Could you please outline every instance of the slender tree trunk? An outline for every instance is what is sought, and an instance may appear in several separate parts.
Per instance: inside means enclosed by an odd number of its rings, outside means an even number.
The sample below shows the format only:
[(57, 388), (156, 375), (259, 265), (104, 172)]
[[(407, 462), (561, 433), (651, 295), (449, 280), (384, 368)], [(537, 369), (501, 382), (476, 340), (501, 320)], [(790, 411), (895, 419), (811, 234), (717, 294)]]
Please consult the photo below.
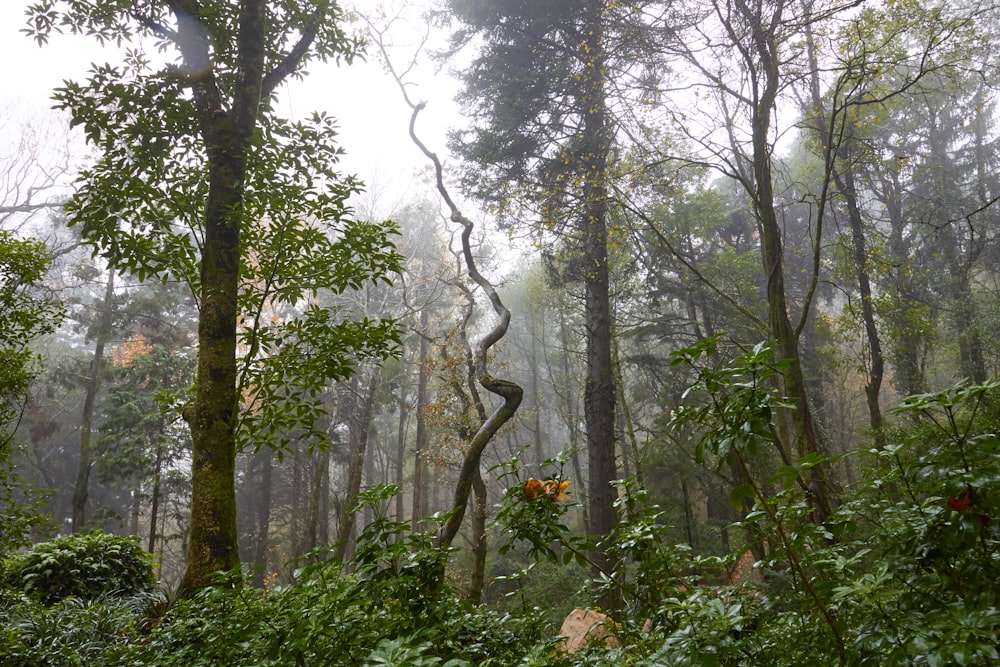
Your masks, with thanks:
[(427, 366), (429, 362), (430, 350), (429, 340), (426, 336), (429, 326), (429, 310), (425, 307), (420, 314), (420, 326), (421, 340), (419, 349), (416, 418), (416, 426), (413, 486), (412, 515), (412, 529), (417, 532), (426, 512), (425, 486), (426, 464), (424, 457), (427, 446), (426, 421), (425, 417), (428, 400), (428, 373)]
[[(377, 459), (382, 459), (382, 452), (378, 444), (380, 439), (374, 420), (369, 424), (368, 445), (364, 461), (361, 489), (370, 489), (379, 484), (385, 483), (386, 479), (384, 465), (381, 472), (377, 469), (376, 464)], [(361, 516), (360, 533), (373, 521), (375, 516), (373, 507), (366, 505)]]
[(289, 560), (293, 560), (303, 555), (306, 550), (305, 540), (306, 522), (304, 518), (303, 499), (305, 494), (304, 485), (304, 464), (305, 458), (302, 452), (296, 449), (291, 456), (292, 476), (292, 483), (291, 496), (292, 494), (290, 525), (291, 531)]
[(254, 511), (255, 529), (254, 551), (253, 558), (254, 568), (252, 578), (253, 585), (259, 588), (263, 587), (267, 573), (267, 567), (272, 489), (273, 463), (273, 455), (271, 449), (263, 446), (257, 453), (255, 457), (259, 462), (260, 468), (260, 486), (256, 491)]
[(150, 524), (147, 551), (154, 554), (157, 538), (157, 524), (159, 516), (159, 511), (161, 488), (161, 473), (163, 465), (163, 446), (162, 442), (157, 442), (153, 476), (153, 484), (150, 514)]
[[(580, 485), (585, 480), (580, 454), (580, 435), (578, 426), (579, 420), (577, 409), (577, 402), (576, 393), (567, 386), (561, 394), (564, 405), (565, 419), (567, 426), (570, 458), (575, 478)], [(564, 311), (561, 307), (559, 311), (560, 329), (560, 339), (563, 350), (563, 373), (564, 383), (569, 385), (571, 374), (569, 330)], [(582, 521), (585, 528), (589, 525), (589, 501), (582, 504)], [(559, 394), (558, 383), (553, 383)]]
[[(374, 406), (379, 377), (377, 370), (373, 369), (363, 395), (358, 397), (350, 421), (350, 459), (345, 498), (341, 513), (334, 557), (342, 561), (348, 556), (356, 539), (356, 515), (353, 508), (360, 492), (370, 428), (374, 413)], [(354, 382), (354, 387), (359, 390), (358, 383)]]
[(331, 521), (331, 499), (330, 452), (327, 450), (322, 452), (323, 463), (320, 470), (319, 487), (320, 485), (317, 526), (317, 545), (323, 547), (331, 545), (330, 527)]
[[(615, 340), (613, 347), (615, 379), (621, 426), (621, 432), (623, 471), (627, 478), (634, 476), (635, 481), (639, 488), (646, 488), (641, 468), (639, 445), (636, 436), (631, 410), (625, 396), (625, 389), (622, 372), (622, 368), (618, 346)], [(634, 465), (634, 470), (629, 469), (628, 464), (630, 459)]]
[(92, 444), (93, 418), (97, 398), (100, 388), (104, 365), (104, 349), (111, 332), (113, 316), (115, 272), (110, 270), (108, 276), (102, 308), (95, 338), (95, 346), (86, 387), (80, 431), (79, 459), (76, 482), (72, 499), (72, 532), (79, 532), (84, 528), (87, 502), (89, 493), (89, 480), (92, 463)]
[(485, 585), (485, 578), (487, 554), (488, 549), (486, 529), (487, 507), (487, 488), (479, 470), (477, 470), (473, 482), (474, 501), (472, 515), (472, 548), (473, 564), (468, 593), (468, 597), (471, 602), (478, 605), (482, 601)]
[(532, 326), (528, 334), (530, 338), (529, 358), (530, 374), (529, 392), (532, 398), (532, 412), (531, 416), (533, 435), (532, 449), (534, 453), (534, 462), (537, 472), (541, 477), (545, 455), (541, 421), (542, 401), (539, 379), (537, 346)]
[(870, 359), (866, 379), (865, 392), (872, 431), (876, 448), (881, 450), (885, 447), (886, 441), (880, 403), (880, 396), (884, 375), (885, 360), (875, 317), (873, 295), (868, 267), (866, 240), (852, 169), (848, 169), (844, 174), (835, 174), (835, 182), (846, 203), (851, 232), (853, 261), (858, 283), (862, 310), (862, 317)]
[(307, 525), (307, 537), (306, 552), (312, 552), (321, 546), (319, 539), (319, 527), (321, 516), (323, 468), (329, 466), (328, 450), (314, 451), (310, 457), (310, 474), (308, 514)]
[(893, 383), (896, 389), (905, 396), (921, 393), (926, 389), (921, 360), (922, 336), (919, 325), (921, 317), (915, 305), (921, 302), (914, 285), (910, 242), (906, 232), (906, 223), (903, 217), (902, 190), (898, 172), (892, 172), (883, 178), (882, 202), (885, 206), (890, 225), (888, 249), (890, 254), (893, 298), (897, 305), (890, 313), (890, 324), (896, 334), (891, 340), (890, 351), (894, 366)]
[(402, 490), (404, 481), (405, 471), (406, 429), (408, 410), (408, 406), (405, 399), (406, 385), (401, 381), (399, 390), (400, 394), (397, 400), (398, 415), (396, 449), (394, 465), (395, 473), (395, 484), (398, 490), (395, 500), (395, 519), (400, 522), (404, 520), (405, 515), (404, 498)]
[[(866, 372), (865, 394), (875, 447), (881, 450), (886, 444), (880, 401), (880, 394), (884, 378), (885, 360), (876, 320), (868, 261), (867, 241), (857, 192), (854, 166), (857, 143), (851, 127), (838, 131), (837, 127), (848, 122), (846, 115), (848, 108), (839, 106), (845, 102), (835, 97), (833, 112), (840, 116), (832, 118), (824, 112), (817, 49), (813, 34), (811, 22), (806, 22), (808, 56), (810, 67), (810, 89), (815, 127), (819, 135), (830, 175), (846, 206), (851, 234), (851, 250), (862, 310), (862, 319), (870, 358)], [(802, 0), (808, 16), (812, 15), (812, 0)], [(835, 145), (831, 133), (840, 137)]]
[(128, 531), (130, 535), (139, 536), (139, 522), (141, 511), (141, 487), (142, 483), (141, 476), (137, 475), (135, 481), (135, 490), (132, 494), (132, 501), (129, 516), (129, 526)]
[[(780, 17), (779, 12), (772, 19), (771, 30), (762, 30), (754, 39), (754, 47), (760, 67), (758, 85), (759, 97), (755, 99), (752, 112), (753, 184), (753, 201), (761, 235), (761, 251), (764, 271), (767, 281), (768, 321), (777, 360), (788, 364), (783, 373), (783, 392), (794, 407), (787, 414), (794, 442), (782, 443), (786, 455), (822, 452), (809, 401), (798, 346), (798, 337), (790, 319), (785, 286), (782, 234), (774, 204), (772, 157), (770, 142), (771, 118), (775, 107), (780, 79), (780, 61), (774, 31)], [(816, 522), (824, 522), (831, 512), (830, 491), (826, 466), (816, 466), (810, 470), (807, 482)]]
[[(617, 477), (615, 453), (615, 385), (612, 358), (612, 321), (607, 243), (608, 198), (607, 193), (607, 166), (610, 141), (606, 103), (603, 1), (588, 0), (586, 34), (582, 48), (585, 70), (581, 108), (584, 112), (582, 166), (586, 171), (583, 184), (583, 244), (585, 287), (586, 377), (584, 401), (588, 448), (588, 466), (589, 534), (599, 546), (590, 555), (598, 570), (610, 573), (616, 568), (604, 545), (618, 524), (614, 506), (616, 491), (612, 484)], [(617, 591), (612, 591), (600, 601), (605, 609), (616, 609), (621, 602)]]

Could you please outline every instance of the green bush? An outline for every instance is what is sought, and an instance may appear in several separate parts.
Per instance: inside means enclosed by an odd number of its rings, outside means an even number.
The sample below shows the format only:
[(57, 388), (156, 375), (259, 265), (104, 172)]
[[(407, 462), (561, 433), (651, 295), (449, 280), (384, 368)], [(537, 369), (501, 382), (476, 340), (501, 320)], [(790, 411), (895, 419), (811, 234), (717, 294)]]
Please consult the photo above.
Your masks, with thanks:
[(91, 600), (104, 596), (128, 597), (153, 590), (155, 586), (151, 556), (140, 548), (137, 537), (95, 533), (67, 535), (50, 541), (38, 544), (28, 551), (7, 558), (3, 565), (3, 580), (8, 587), (31, 594), (45, 604), (52, 604), (70, 596)]
[(137, 623), (154, 596), (148, 595), (126, 598), (100, 598), (93, 600), (70, 597), (48, 606), (17, 591), (0, 591), (0, 663), (5, 667), (76, 667), (83, 665), (90, 667), (116, 667), (123, 664), (122, 653), (132, 637), (136, 636)]

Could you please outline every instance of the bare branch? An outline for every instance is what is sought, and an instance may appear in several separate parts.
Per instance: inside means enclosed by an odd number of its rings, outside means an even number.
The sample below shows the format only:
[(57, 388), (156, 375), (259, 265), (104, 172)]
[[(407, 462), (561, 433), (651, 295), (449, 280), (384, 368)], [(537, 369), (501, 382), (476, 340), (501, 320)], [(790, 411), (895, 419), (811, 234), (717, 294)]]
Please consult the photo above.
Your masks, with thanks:
[(456, 485), (452, 511), (438, 538), (438, 547), (449, 548), (458, 532), (465, 514), (474, 481), (478, 475), (481, 457), (487, 445), (502, 426), (514, 416), (522, 400), (523, 390), (517, 383), (490, 375), (487, 363), (488, 350), (507, 333), (511, 315), (491, 282), (478, 272), (470, 241), (474, 225), (458, 208), (444, 183), (443, 167), (439, 157), (420, 140), (415, 129), (417, 118), (426, 105), (426, 102), (415, 103), (409, 98), (404, 81), (393, 67), (382, 39), (382, 34), (378, 34), (377, 41), (386, 64), (411, 110), (409, 129), (410, 138), (434, 166), (436, 189), (449, 210), (451, 221), (462, 226), (461, 250), (469, 277), (479, 286), (488, 297), (499, 320), (492, 330), (486, 333), (478, 343), (475, 352), (475, 370), (478, 381), (489, 392), (503, 399), (503, 403), (483, 422), (469, 444)]

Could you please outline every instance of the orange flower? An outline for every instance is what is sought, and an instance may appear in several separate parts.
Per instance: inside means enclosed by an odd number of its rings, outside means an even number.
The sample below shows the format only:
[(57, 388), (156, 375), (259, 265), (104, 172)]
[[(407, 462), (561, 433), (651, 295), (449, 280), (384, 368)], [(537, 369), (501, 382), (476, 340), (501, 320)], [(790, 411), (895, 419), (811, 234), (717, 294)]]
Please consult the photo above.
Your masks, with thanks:
[(571, 484), (571, 480), (556, 481), (558, 480), (545, 480), (545, 490), (547, 495), (551, 496), (554, 501), (562, 501), (570, 498), (570, 494), (566, 492), (566, 488)]
[(546, 480), (542, 481), (533, 478), (526, 481), (523, 487), (524, 494), (527, 499), (531, 500), (541, 496), (547, 497), (555, 501), (562, 501), (568, 499), (571, 495), (565, 492), (566, 488), (570, 485), (571, 481)]
[(972, 503), (971, 491), (968, 489), (959, 497), (950, 497), (946, 500), (949, 507), (958, 512), (962, 512), (967, 510), (971, 507)]
[(544, 482), (531, 478), (524, 484), (523, 489), (526, 498), (530, 500), (535, 498), (545, 492)]

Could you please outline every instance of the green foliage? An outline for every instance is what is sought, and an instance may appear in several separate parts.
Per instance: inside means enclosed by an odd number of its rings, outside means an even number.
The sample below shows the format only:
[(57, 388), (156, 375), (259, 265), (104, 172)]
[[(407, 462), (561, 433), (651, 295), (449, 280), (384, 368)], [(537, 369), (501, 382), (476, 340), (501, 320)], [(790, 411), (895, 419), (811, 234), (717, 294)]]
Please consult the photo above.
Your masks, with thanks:
[(52, 527), (51, 517), (43, 513), (43, 506), (46, 500), (47, 493), (27, 484), (16, 467), (9, 462), (3, 461), (0, 465), (0, 556), (27, 545), (30, 541), (33, 531), (40, 531), (46, 534)]
[(589, 571), (575, 563), (564, 564), (547, 560), (528, 561), (527, 555), (510, 551), (507, 555), (492, 562), (488, 572), (489, 582), (485, 597), (486, 603), (498, 609), (525, 614), (542, 613), (544, 619), (553, 626), (558, 626), (574, 608), (584, 608), (590, 605)]
[(36, 293), (36, 286), (42, 279), (50, 263), (49, 253), (41, 241), (16, 238), (11, 232), (0, 230), (0, 555), (27, 543), (29, 531), (46, 521), (37, 511), (42, 501), (38, 493), (23, 481), (19, 473), (9, 462), (12, 441), (30, 385), (37, 372), (38, 356), (30, 347), (34, 340), (55, 330), (63, 315), (60, 305)]
[[(696, 461), (703, 464), (714, 462), (716, 466), (731, 465), (742, 457), (745, 461), (756, 457), (762, 444), (769, 443), (777, 447), (777, 438), (773, 422), (775, 409), (792, 407), (780, 399), (770, 380), (782, 368), (787, 367), (787, 362), (774, 362), (770, 347), (762, 343), (738, 356), (732, 364), (721, 369), (705, 367), (698, 370), (698, 377), (692, 388), (681, 399), (688, 399), (695, 387), (701, 391), (700, 402), (692, 397), (691, 402), (675, 409), (674, 419), (677, 424), (691, 422), (701, 427), (701, 436), (695, 451)], [(690, 346), (673, 355), (673, 363), (695, 365), (702, 355), (713, 356), (721, 334)], [(734, 506), (740, 504), (734, 496)]]
[(895, 411), (909, 419), (891, 446), (869, 452), (871, 478), (850, 495), (825, 526), (813, 526), (801, 498), (787, 493), (780, 484), (765, 496), (758, 496), (743, 525), (757, 525), (763, 534), (779, 536), (780, 544), (772, 542), (766, 558), (755, 565), (762, 576), (740, 587), (729, 586), (663, 602), (661, 616), (668, 634), (662, 646), (645, 665), (822, 664), (893, 665), (990, 665), (998, 659), (996, 632), (1000, 618), (1000, 600), (995, 584), (1000, 576), (995, 556), (1000, 546), (1000, 533), (994, 521), (1000, 473), (995, 400), (1000, 383), (993, 382), (910, 397)]
[(231, 664), (276, 665), (459, 665), (515, 664), (541, 640), (541, 626), (534, 616), (517, 617), (464, 603), (439, 582), (445, 554), (433, 547), (430, 534), (410, 534), (405, 524), (390, 520), (383, 510), (397, 490), (392, 487), (377, 487), (359, 495), (359, 507), (372, 507), (377, 517), (359, 539), (357, 557), (345, 567), (335, 562), (318, 562), (302, 569), (294, 585), (266, 593), (242, 587), (215, 587), (179, 602), (143, 642), (132, 647), (129, 658), (135, 664), (155, 664), (161, 667)]
[[(624, 598), (633, 617), (652, 618), (659, 613), (659, 602), (665, 593), (682, 590), (694, 583), (692, 561), (688, 546), (674, 544), (667, 539), (671, 527), (662, 520), (664, 514), (659, 507), (649, 503), (645, 492), (630, 481), (622, 482), (615, 507), (618, 517), (616, 532), (607, 538), (605, 548), (618, 566), (612, 571), (598, 569), (587, 554), (592, 548), (591, 539), (569, 528), (565, 518), (573, 503), (557, 499), (556, 492), (533, 496), (525, 491), (531, 488), (519, 479), (519, 462), (517, 458), (500, 465), (504, 470), (503, 477), (517, 482), (508, 488), (496, 519), (507, 539), (500, 547), (501, 555), (525, 544), (529, 558), (563, 566), (576, 565), (573, 571), (582, 574), (594, 569), (598, 572), (593, 592), (611, 589)], [(519, 573), (504, 578), (518, 582), (522, 599), (533, 591), (526, 590), (522, 585), (535, 568), (534, 561)], [(561, 466), (560, 459), (547, 461), (545, 466)], [(545, 604), (543, 599), (531, 598), (531, 604)], [(562, 594), (565, 598), (569, 592), (564, 586)], [(586, 582), (589, 577), (584, 575), (580, 582)]]
[[(729, 665), (991, 665), (999, 659), (995, 629), (1000, 626), (997, 507), (1000, 484), (998, 382), (911, 397), (897, 411), (906, 418), (889, 447), (868, 453), (870, 477), (850, 494), (825, 526), (813, 525), (804, 497), (777, 477), (767, 482), (742, 523), (769, 536), (766, 555), (742, 582), (712, 585), (732, 567), (732, 560), (696, 557), (669, 542), (660, 511), (632, 484), (621, 488), (614, 550), (620, 565), (604, 582), (620, 588), (631, 611), (615, 625), (622, 648), (594, 646), (572, 656), (560, 655), (541, 609), (526, 604), (519, 614), (468, 605), (440, 582), (447, 553), (434, 547), (432, 531), (411, 533), (408, 523), (395, 521), (389, 512), (397, 488), (380, 486), (360, 494), (356, 510), (368, 510), (375, 516), (360, 538), (356, 557), (347, 564), (312, 560), (293, 585), (265, 593), (238, 585), (210, 588), (179, 602), (152, 624), (145, 615), (152, 601), (148, 596), (65, 600), (46, 607), (38, 598), (13, 590), (0, 591), (0, 655), (11, 665), (155, 665), (162, 667), (231, 664), (275, 665), (433, 665), (454, 667), (521, 664), (539, 667), (632, 665), (638, 667)], [(518, 481), (501, 507), (502, 526), (547, 567), (582, 573), (561, 565), (565, 554), (586, 555), (565, 521), (566, 503), (547, 496), (528, 498), (512, 464), (507, 474)]]
[[(202, 3), (197, 17), (170, 2), (150, 2), (139, 12), (123, 3), (41, 0), (28, 9), (32, 19), (26, 32), (42, 43), (53, 33), (79, 33), (131, 45), (121, 65), (96, 65), (85, 83), (65, 82), (54, 97), (100, 153), (97, 162), (82, 172), (78, 189), (67, 207), (84, 238), (114, 266), (143, 280), (151, 277), (188, 284), (195, 298), (209, 298), (219, 286), (202, 286), (202, 254), (211, 245), (206, 242), (210, 155), (221, 157), (203, 133), (223, 115), (236, 116), (243, 74), (236, 50), (262, 51), (265, 93), (287, 76), (300, 76), (311, 60), (354, 59), (362, 45), (344, 30), (345, 17), (335, 2), (262, 3), (268, 33), (259, 43), (240, 46), (238, 14), (230, 3), (216, 0)], [(395, 222), (352, 220), (348, 200), (363, 189), (358, 179), (338, 172), (341, 155), (335, 119), (320, 112), (294, 122), (279, 117), (268, 97), (251, 117), (253, 134), (245, 148), (246, 174), (238, 187), (240, 200), (238, 322), (230, 323), (241, 353), (238, 384), (245, 410), (237, 429), (238, 447), (286, 449), (292, 438), (323, 444), (323, 430), (315, 424), (325, 413), (320, 395), (329, 383), (351, 376), (358, 360), (393, 354), (399, 331), (393, 320), (374, 318), (330, 302), (332, 296), (384, 281), (401, 269), (403, 259), (394, 249)], [(162, 59), (147, 57), (148, 40), (167, 51), (191, 57), (183, 45), (188, 20), (200, 24), (193, 30), (211, 43), (211, 64), (205, 72), (189, 72), (191, 64), (162, 66)], [(210, 124), (191, 89), (201, 76), (209, 78), (219, 97)], [(291, 43), (308, 35), (314, 39), (296, 47), (303, 60), (290, 60)], [(215, 131), (236, 132), (230, 119)]]
[(150, 591), (155, 587), (151, 556), (143, 551), (134, 537), (95, 532), (88, 534), (76, 534), (63, 536), (49, 542), (37, 544), (28, 551), (8, 557), (3, 563), (3, 578), (5, 585), (32, 595), (45, 604), (52, 604), (71, 596), (92, 600), (105, 596), (127, 597)]
[(9, 453), (10, 423), (18, 414), (34, 372), (37, 356), (29, 347), (32, 341), (54, 330), (62, 316), (60, 305), (34, 293), (34, 288), (43, 277), (51, 261), (42, 241), (17, 239), (11, 232), (0, 230), (0, 461), (5, 461)]
[[(515, 457), (498, 465), (500, 477), (508, 486), (496, 518), (496, 523), (504, 527), (508, 540), (499, 547), (502, 556), (519, 543), (527, 544), (527, 554), (531, 560), (543, 559), (553, 562), (567, 564), (573, 560), (585, 567), (590, 566), (585, 553), (592, 547), (586, 536), (576, 534), (570, 529), (567, 519), (569, 512), (579, 506), (574, 500), (556, 500), (556, 494), (545, 492), (535, 495), (529, 492), (527, 485), (530, 481), (522, 479), (522, 470), (519, 458)], [(561, 470), (566, 462), (559, 459), (551, 459), (543, 463), (543, 469), (551, 467)], [(557, 485), (565, 481), (560, 473), (556, 473), (548, 480)]]
[(0, 590), (0, 659), (6, 667), (76, 667), (82, 665), (121, 665), (128, 638), (135, 637), (144, 611), (155, 598), (151, 596), (119, 597), (99, 597), (92, 600), (70, 597), (49, 606), (17, 591)]

